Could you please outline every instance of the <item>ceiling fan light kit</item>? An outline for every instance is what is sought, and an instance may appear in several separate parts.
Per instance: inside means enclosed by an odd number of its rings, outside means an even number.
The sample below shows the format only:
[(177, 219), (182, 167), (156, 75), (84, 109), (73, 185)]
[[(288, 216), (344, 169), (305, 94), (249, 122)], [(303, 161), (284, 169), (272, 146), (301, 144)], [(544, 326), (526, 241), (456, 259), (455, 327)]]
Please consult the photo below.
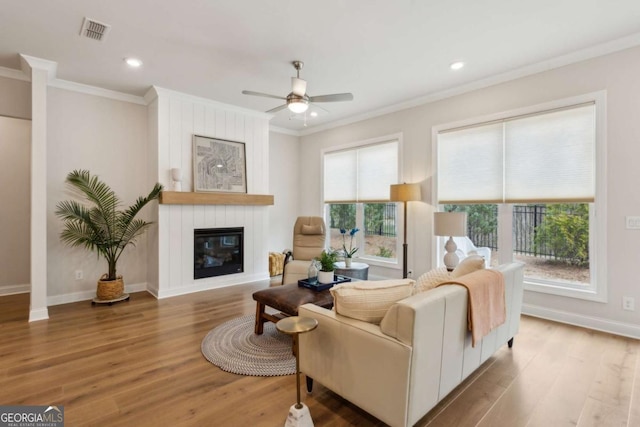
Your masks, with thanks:
[(297, 114), (304, 113), (309, 107), (308, 103), (309, 101), (303, 97), (294, 94), (290, 94), (287, 98), (287, 106), (290, 111)]
[(245, 90), (241, 93), (248, 95), (286, 100), (285, 104), (267, 111), (267, 113), (275, 113), (287, 108), (292, 114), (301, 114), (307, 111), (310, 103), (325, 102), (333, 102), (350, 101), (354, 99), (352, 93), (346, 93), (323, 95), (311, 97), (306, 92), (307, 82), (300, 78), (300, 71), (305, 64), (301, 61), (293, 61), (292, 63), (297, 73), (296, 77), (291, 77), (291, 83), (292, 91), (285, 97)]

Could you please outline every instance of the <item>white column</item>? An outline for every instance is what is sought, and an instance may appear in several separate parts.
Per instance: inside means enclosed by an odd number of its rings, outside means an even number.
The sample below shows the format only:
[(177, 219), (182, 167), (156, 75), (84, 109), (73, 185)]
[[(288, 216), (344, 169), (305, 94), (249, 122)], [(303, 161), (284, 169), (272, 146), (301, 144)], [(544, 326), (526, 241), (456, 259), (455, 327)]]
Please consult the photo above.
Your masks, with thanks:
[(53, 62), (27, 56), (21, 55), (23, 69), (31, 78), (32, 104), (31, 172), (31, 265), (30, 269), (31, 295), (29, 322), (34, 321), (48, 319), (47, 298), (47, 165), (47, 87), (49, 79), (55, 74), (56, 64)]

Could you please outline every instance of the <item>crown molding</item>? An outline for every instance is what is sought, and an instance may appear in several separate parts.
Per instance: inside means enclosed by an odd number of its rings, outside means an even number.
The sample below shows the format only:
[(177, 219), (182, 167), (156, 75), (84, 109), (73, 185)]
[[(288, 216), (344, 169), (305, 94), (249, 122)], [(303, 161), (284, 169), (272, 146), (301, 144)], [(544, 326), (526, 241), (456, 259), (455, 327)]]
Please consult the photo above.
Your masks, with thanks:
[(153, 86), (149, 88), (149, 89), (144, 95), (143, 97), (147, 105), (151, 104), (153, 101), (159, 97), (159, 94), (155, 86)]
[(60, 79), (55, 79), (49, 83), (50, 86), (71, 91), (122, 101), (142, 105), (148, 105), (143, 97), (133, 95), (111, 90), (89, 85), (74, 82)]
[(621, 51), (640, 45), (640, 33), (636, 33), (629, 36), (593, 46), (533, 64), (528, 65), (514, 70), (485, 78), (449, 89), (432, 93), (386, 107), (306, 129), (299, 132), (299, 136), (305, 136), (377, 117), (411, 108), (481, 89), (532, 75)]
[(25, 74), (22, 70), (11, 69), (11, 68), (0, 67), (0, 77), (3, 77), (18, 80), (29, 82), (30, 82), (30, 75)]
[[(225, 103), (180, 92), (155, 86), (153, 86), (145, 95), (145, 99), (153, 100), (156, 97), (166, 96), (183, 100), (190, 102), (205, 104), (223, 110), (228, 111), (263, 119), (270, 120), (273, 116), (273, 114), (265, 113), (260, 111), (248, 109)], [(156, 93), (154, 97), (152, 91)]]
[(284, 128), (270, 125), (269, 130), (271, 132), (289, 135), (300, 137), (301, 135), (300, 131)]
[[(299, 131), (270, 125), (269, 131), (300, 137), (313, 134), (419, 106), (539, 73), (635, 47), (640, 45), (640, 32), (631, 35), (523, 67), (518, 69), (492, 76), (442, 91), (435, 92), (406, 101)], [(57, 79), (57, 63), (27, 55), (20, 54), (22, 71), (8, 68), (0, 67), (0, 76), (29, 82), (32, 68), (43, 69), (48, 71), (49, 86), (141, 105), (148, 105), (161, 94), (206, 104), (222, 109), (260, 118), (271, 119), (274, 115), (219, 102), (213, 100), (153, 86), (142, 97), (93, 86)]]
[(57, 70), (57, 62), (52, 61), (34, 57), (28, 55), (20, 54), (20, 58), (21, 68), (24, 74), (30, 77), (33, 69), (46, 71), (47, 75), (47, 80), (49, 83), (56, 78)]

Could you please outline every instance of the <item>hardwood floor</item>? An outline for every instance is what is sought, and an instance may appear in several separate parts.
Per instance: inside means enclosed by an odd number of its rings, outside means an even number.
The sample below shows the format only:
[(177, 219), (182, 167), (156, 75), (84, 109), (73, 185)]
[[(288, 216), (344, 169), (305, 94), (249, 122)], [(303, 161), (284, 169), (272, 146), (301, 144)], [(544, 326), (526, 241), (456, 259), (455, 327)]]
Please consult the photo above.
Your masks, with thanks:
[[(29, 294), (0, 297), (0, 405), (64, 405), (66, 426), (283, 426), (289, 406), (295, 401), (295, 376), (269, 378), (240, 376), (223, 372), (205, 360), (200, 352), (200, 344), (207, 332), (220, 323), (241, 315), (254, 313), (255, 305), (250, 294), (269, 285), (267, 281), (160, 300), (144, 292), (132, 294), (130, 302), (95, 306), (85, 302), (49, 307), (50, 320), (28, 323)], [(640, 341), (524, 316), (512, 350), (505, 346), (420, 421), (417, 426), (640, 426)], [(384, 424), (316, 383), (313, 395), (302, 395), (309, 407), (316, 426), (380, 426)]]

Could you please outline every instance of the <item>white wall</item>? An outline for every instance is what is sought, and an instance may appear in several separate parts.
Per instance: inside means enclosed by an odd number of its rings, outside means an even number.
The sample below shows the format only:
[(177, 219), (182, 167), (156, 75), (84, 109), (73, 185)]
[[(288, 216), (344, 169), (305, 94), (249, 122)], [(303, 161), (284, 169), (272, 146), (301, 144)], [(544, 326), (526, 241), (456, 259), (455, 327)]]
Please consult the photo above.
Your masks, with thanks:
[(0, 274), (0, 295), (23, 292), (28, 292), (30, 288), (30, 180), (31, 124), (30, 120), (9, 118), (0, 116), (0, 183), (0, 198), (3, 202), (0, 211)]
[(13, 79), (4, 77), (0, 77), (0, 116), (29, 119), (31, 118), (31, 84), (27, 81)]
[[(48, 167), (47, 203), (47, 244), (48, 262), (47, 285), (49, 305), (91, 298), (95, 297), (96, 280), (108, 270), (105, 260), (82, 248), (71, 248), (62, 244), (58, 236), (62, 228), (60, 219), (54, 214), (57, 203), (73, 197), (64, 183), (67, 174), (75, 169), (86, 169), (100, 177), (120, 196), (125, 207), (131, 205), (137, 197), (148, 194), (151, 188), (147, 180), (147, 119), (146, 106), (49, 87), (47, 111), (48, 115), (47, 163)], [(118, 274), (123, 275), (128, 291), (146, 288), (146, 236), (142, 236), (137, 245), (126, 249), (118, 264)], [(152, 209), (149, 205), (141, 214), (140, 218), (148, 218)], [(84, 280), (75, 280), (75, 270), (83, 270)]]
[[(0, 173), (5, 184), (0, 189), (0, 196), (4, 202), (0, 214), (0, 232), (4, 237), (0, 241), (0, 295), (18, 292), (28, 292), (30, 279), (30, 244), (29, 240), (30, 228), (30, 132), (31, 122), (17, 120), (12, 122), (10, 118), (31, 119), (31, 86), (29, 82), (0, 76), (0, 115), (3, 120), (0, 131)], [(13, 129), (14, 125), (28, 127), (29, 134), (26, 146), (8, 135), (7, 125)], [(19, 232), (22, 236), (19, 240), (17, 236)]]
[(300, 188), (298, 177), (305, 171), (307, 162), (299, 160), (299, 137), (275, 132), (269, 132), (269, 173), (270, 193), (274, 195), (275, 205), (270, 209), (269, 224), (269, 252), (280, 252), (287, 248), (292, 248), (293, 226), (298, 215), (298, 203)]
[[(192, 292), (254, 281), (268, 278), (268, 258), (269, 206), (179, 205), (159, 205), (157, 246), (150, 249), (149, 257), (157, 257), (157, 271), (149, 274), (149, 290), (160, 298)], [(149, 107), (150, 115), (156, 114), (157, 120), (153, 117), (149, 118), (149, 123), (157, 123), (157, 133), (152, 134), (149, 144), (153, 146), (153, 138), (157, 139), (158, 154), (155, 171), (157, 180), (170, 189), (170, 169), (178, 167), (183, 171), (182, 191), (193, 191), (192, 178), (192, 138), (194, 134), (236, 141), (245, 142), (247, 179), (247, 194), (269, 194), (269, 148), (268, 115), (238, 108), (154, 87), (157, 97)], [(244, 227), (244, 273), (193, 280), (193, 229), (198, 228), (215, 228), (220, 227)]]
[[(322, 148), (398, 132), (403, 132), (404, 179), (408, 182), (422, 182), (424, 203), (412, 203), (410, 210), (409, 267), (419, 274), (431, 269), (432, 235), (431, 204), (432, 149), (431, 132), (433, 126), (510, 110), (601, 90), (607, 90), (608, 190), (607, 212), (608, 258), (602, 261), (608, 266), (608, 303), (599, 303), (531, 292), (525, 292), (525, 309), (534, 312), (543, 308), (547, 316), (568, 322), (640, 337), (640, 310), (633, 312), (621, 310), (621, 296), (632, 296), (640, 303), (640, 262), (640, 230), (625, 230), (624, 215), (640, 215), (640, 193), (633, 184), (640, 182), (640, 169), (637, 165), (640, 154), (640, 77), (640, 47), (627, 50), (497, 85), (395, 113), (310, 135), (301, 138), (300, 159), (318, 159), (307, 166), (300, 177), (301, 187), (306, 189), (301, 193), (300, 208), (302, 214), (320, 214), (322, 209), (320, 190), (320, 152)], [(397, 271), (387, 271), (386, 276), (397, 275)]]

